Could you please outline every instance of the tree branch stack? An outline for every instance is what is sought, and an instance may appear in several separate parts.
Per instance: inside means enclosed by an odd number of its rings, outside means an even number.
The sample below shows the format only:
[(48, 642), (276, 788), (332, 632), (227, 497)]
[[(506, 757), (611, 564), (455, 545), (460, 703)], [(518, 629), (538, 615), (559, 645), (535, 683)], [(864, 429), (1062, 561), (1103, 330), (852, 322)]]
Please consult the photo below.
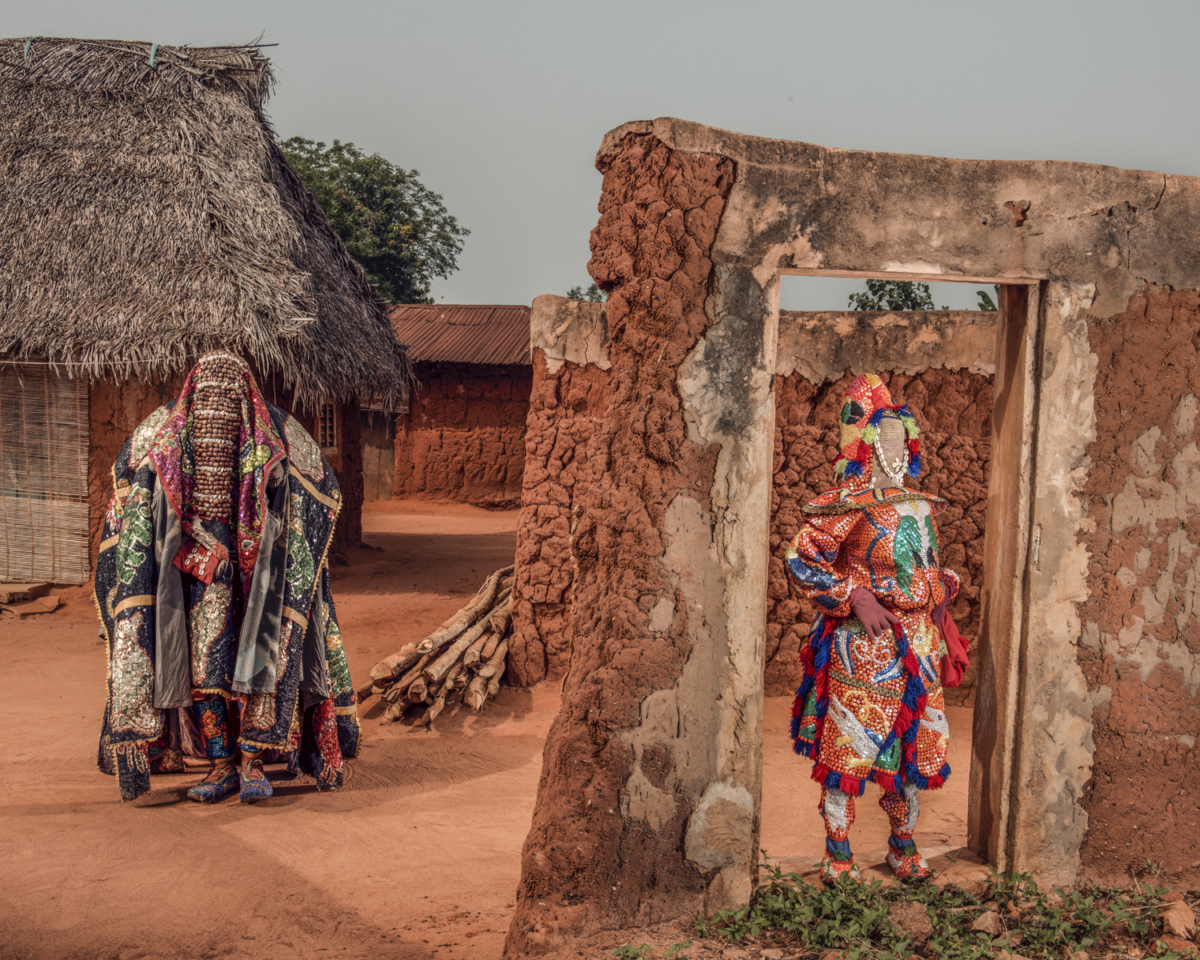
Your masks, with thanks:
[(388, 705), (383, 715), (385, 721), (398, 720), (409, 707), (424, 705), (428, 708), (418, 722), (429, 726), (447, 705), (460, 698), (477, 712), (499, 692), (500, 682), (506, 670), (507, 638), (511, 629), (513, 565), (493, 572), (470, 602), (423, 640), (408, 644), (375, 665), (370, 672), (371, 683), (357, 691), (360, 704), (372, 696), (380, 696)]

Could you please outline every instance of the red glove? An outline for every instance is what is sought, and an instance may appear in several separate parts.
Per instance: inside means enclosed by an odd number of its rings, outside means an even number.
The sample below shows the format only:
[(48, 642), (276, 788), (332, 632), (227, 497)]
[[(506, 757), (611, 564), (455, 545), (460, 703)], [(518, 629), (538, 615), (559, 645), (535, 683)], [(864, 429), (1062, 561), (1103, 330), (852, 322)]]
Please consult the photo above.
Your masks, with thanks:
[(947, 614), (942, 617), (939, 627), (946, 644), (946, 653), (940, 664), (940, 673), (943, 687), (958, 687), (969, 664), (970, 648), (957, 630), (952, 618)]
[(899, 618), (882, 606), (871, 591), (862, 587), (856, 587), (850, 592), (849, 603), (855, 615), (863, 625), (872, 640), (876, 640), (892, 626), (900, 623)]
[(957, 591), (953, 587), (953, 583), (943, 578), (939, 577), (941, 583), (943, 587), (944, 593), (943, 600), (937, 604), (932, 612), (931, 617), (935, 625), (940, 626), (945, 615), (948, 604), (953, 598)]

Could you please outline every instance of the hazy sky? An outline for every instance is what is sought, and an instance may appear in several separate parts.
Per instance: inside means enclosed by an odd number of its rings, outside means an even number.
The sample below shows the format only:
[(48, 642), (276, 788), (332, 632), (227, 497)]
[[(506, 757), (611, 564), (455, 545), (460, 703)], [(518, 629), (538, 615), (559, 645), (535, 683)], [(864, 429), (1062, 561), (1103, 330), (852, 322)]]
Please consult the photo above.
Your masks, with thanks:
[[(4, 34), (128, 39), (169, 44), (212, 45), (264, 39), (279, 83), (268, 109), (278, 135), (349, 141), (419, 173), (470, 233), (456, 274), (434, 283), (434, 298), (447, 303), (528, 303), (535, 296), (589, 283), (585, 268), (601, 183), (592, 161), (605, 132), (628, 120), (675, 116), (745, 133), (845, 147), (969, 158), (1074, 160), (1200, 176), (1200, 125), (1196, 119), (1200, 6), (1195, 0), (1107, 0), (982, 3), (965, 0), (667, 2), (638, 0), (574, 3), (569, 0), (384, 2), (380, 0), (0, 0)], [(782, 292), (785, 308), (838, 308), (856, 282), (787, 279)], [(973, 288), (946, 284), (955, 296), (935, 292), (939, 305), (974, 306)]]

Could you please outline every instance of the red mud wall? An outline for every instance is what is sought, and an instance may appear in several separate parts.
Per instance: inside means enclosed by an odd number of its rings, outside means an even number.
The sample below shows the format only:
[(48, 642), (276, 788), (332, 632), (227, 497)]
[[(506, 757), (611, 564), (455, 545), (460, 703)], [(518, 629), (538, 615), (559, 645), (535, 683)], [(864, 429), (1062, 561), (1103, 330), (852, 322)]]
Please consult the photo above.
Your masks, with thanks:
[(411, 394), (409, 413), (398, 418), (396, 432), (394, 498), (450, 499), (490, 508), (508, 509), (520, 506), (525, 455), (525, 435), (532, 377), (530, 366), (450, 363), (417, 363), (415, 372), (420, 384)]
[[(566, 364), (555, 374), (549, 374), (538, 352), (528, 425), (525, 490), (518, 532), (516, 606), (509, 661), (510, 677), (520, 686), (565, 676), (572, 648), (570, 608), (574, 568), (570, 553), (571, 510), (591, 482), (592, 438), (607, 408), (609, 374), (597, 367)], [(912, 377), (880, 373), (903, 400), (913, 405), (922, 431), (923, 474), (914, 486), (946, 498), (951, 504), (938, 522), (943, 563), (959, 573), (964, 589), (951, 611), (965, 637), (977, 635), (991, 427), (992, 376), (936, 368)], [(798, 650), (816, 614), (810, 602), (790, 597), (783, 556), (802, 519), (800, 509), (806, 501), (835, 485), (830, 462), (836, 455), (838, 408), (851, 376), (819, 386), (797, 374), (775, 377), (776, 405), (774, 482), (764, 688), (768, 696), (790, 695), (799, 684)], [(959, 688), (946, 691), (948, 703), (970, 703), (973, 698), (975, 671), (970, 670)]]
[(565, 363), (554, 375), (548, 372), (544, 352), (534, 351), (533, 381), (525, 439), (526, 460), (516, 556), (514, 627), (508, 663), (509, 676), (516, 685), (529, 686), (547, 678), (562, 679), (570, 660), (571, 638), (568, 605), (575, 567), (569, 551), (573, 505), (582, 498), (591, 483), (592, 440), (608, 406), (608, 373), (596, 366)]
[[(921, 475), (911, 486), (945, 498), (950, 504), (937, 520), (942, 564), (957, 571), (964, 587), (950, 611), (964, 636), (974, 637), (978, 630), (990, 445), (993, 377), (962, 370), (929, 369), (913, 376), (878, 371), (898, 402), (906, 402), (913, 408), (921, 433)], [(838, 408), (853, 375), (818, 386), (796, 374), (775, 377), (776, 405), (774, 478), (771, 533), (772, 556), (769, 575), (765, 691), (769, 697), (790, 694), (800, 685), (798, 651), (817, 613), (813, 604), (790, 593), (784, 559), (786, 548), (803, 521), (802, 504), (836, 485), (830, 463), (836, 457), (839, 433)], [(948, 703), (972, 702), (975, 672), (972, 667), (959, 688), (946, 690)]]
[(618, 801), (637, 761), (650, 781), (670, 791), (677, 758), (663, 745), (637, 759), (619, 733), (639, 723), (639, 704), (649, 691), (674, 685), (690, 652), (684, 612), (659, 636), (651, 636), (648, 612), (667, 588), (660, 562), (664, 547), (660, 532), (667, 506), (679, 492), (701, 500), (713, 483), (716, 453), (689, 442), (675, 383), (679, 366), (709, 326), (704, 307), (714, 269), (709, 256), (733, 177), (733, 163), (718, 157), (675, 153), (652, 136), (628, 135), (619, 156), (598, 162), (604, 176), (599, 222), (592, 235), (590, 273), (611, 295), (607, 305), (611, 368), (609, 405), (591, 440), (593, 471), (588, 488), (576, 499), (574, 629), (581, 638), (564, 684), (562, 708), (548, 736), (533, 823), (522, 852), (522, 877), (505, 953), (519, 955), (567, 946), (576, 933), (654, 921), (686, 911), (684, 904), (701, 902), (707, 878), (684, 858), (682, 836), (691, 805), (680, 795), (672, 822), (651, 834), (644, 820), (623, 818)]
[(1091, 554), (1088, 581), (1089, 599), (1079, 607), (1084, 633), (1078, 657), (1097, 705), (1093, 713), (1094, 765), (1082, 802), (1090, 818), (1080, 857), (1085, 875), (1098, 880), (1125, 880), (1148, 860), (1158, 862), (1175, 890), (1200, 884), (1200, 761), (1195, 744), (1200, 732), (1200, 634), (1197, 584), (1200, 580), (1200, 505), (1195, 498), (1200, 475), (1195, 429), (1200, 382), (1200, 291), (1173, 291), (1151, 286), (1135, 295), (1122, 315), (1089, 324), (1090, 345), (1099, 362), (1095, 385), (1096, 439), (1087, 450), (1092, 463), (1084, 490), (1094, 531), (1082, 539)]

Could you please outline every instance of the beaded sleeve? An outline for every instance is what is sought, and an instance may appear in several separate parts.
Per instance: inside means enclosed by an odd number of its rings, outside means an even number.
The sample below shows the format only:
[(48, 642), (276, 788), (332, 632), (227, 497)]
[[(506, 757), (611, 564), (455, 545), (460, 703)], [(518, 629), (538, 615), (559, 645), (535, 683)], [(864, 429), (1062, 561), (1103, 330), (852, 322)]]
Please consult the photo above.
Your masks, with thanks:
[(786, 557), (788, 567), (802, 594), (816, 603), (825, 615), (843, 619), (851, 615), (849, 597), (854, 585), (849, 574), (849, 566), (844, 557), (839, 563), (839, 553), (843, 543), (863, 517), (861, 511), (853, 510), (842, 514), (809, 516), (793, 540)]

